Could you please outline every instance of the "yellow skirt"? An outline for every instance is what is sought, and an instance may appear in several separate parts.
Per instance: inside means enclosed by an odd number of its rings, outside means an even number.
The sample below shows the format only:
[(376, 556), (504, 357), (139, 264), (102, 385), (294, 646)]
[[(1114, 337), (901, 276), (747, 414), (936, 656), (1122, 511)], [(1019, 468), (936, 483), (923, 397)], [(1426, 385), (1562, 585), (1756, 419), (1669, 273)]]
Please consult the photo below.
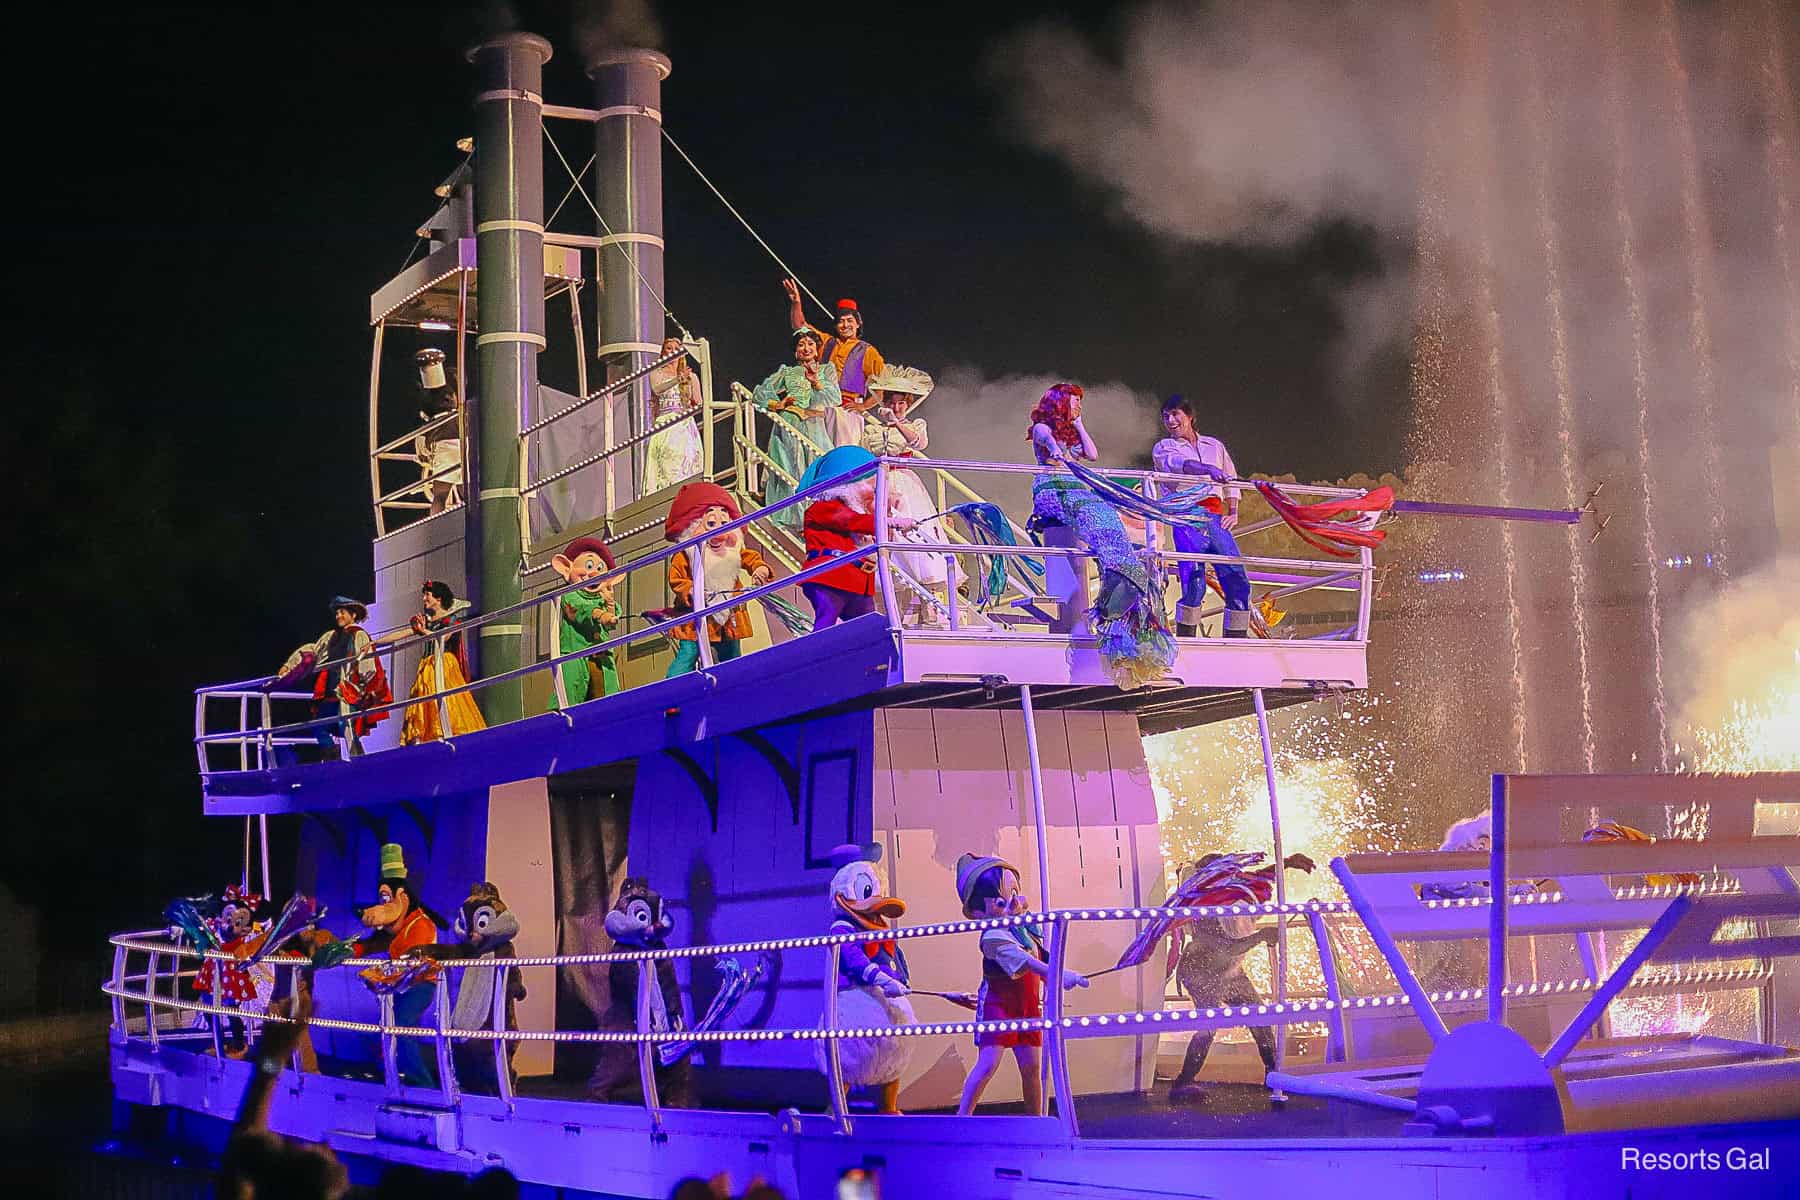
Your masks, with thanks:
[[(401, 744), (410, 745), (442, 739), (438, 701), (410, 705), (406, 708)], [(459, 692), (445, 698), (452, 737), (486, 728), (486, 724), (471, 692)], [(409, 699), (429, 695), (441, 689), (436, 681), (435, 656), (428, 652), (423, 655)], [(443, 658), (447, 688), (459, 687), (467, 682), (458, 659), (446, 653)]]

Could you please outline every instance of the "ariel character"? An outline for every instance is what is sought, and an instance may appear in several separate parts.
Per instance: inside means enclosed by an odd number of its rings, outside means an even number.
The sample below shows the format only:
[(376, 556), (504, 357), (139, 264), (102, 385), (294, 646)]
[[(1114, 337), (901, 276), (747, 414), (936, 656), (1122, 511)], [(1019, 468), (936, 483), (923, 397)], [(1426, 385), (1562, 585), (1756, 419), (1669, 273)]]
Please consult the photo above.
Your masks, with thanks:
[(1067, 556), (1046, 556), (1047, 590), (1061, 599), (1062, 612), (1052, 630), (1075, 633), (1083, 610), (1099, 643), (1099, 652), (1115, 685), (1128, 691), (1164, 677), (1174, 664), (1176, 648), (1165, 619), (1162, 591), (1133, 547), (1117, 510), (1069, 470), (1073, 461), (1098, 459), (1098, 449), (1081, 422), (1083, 391), (1077, 384), (1058, 383), (1046, 391), (1031, 412), (1028, 433), (1039, 466), (1047, 469), (1033, 478), (1033, 524), (1048, 547), (1071, 547), (1083, 543), (1098, 561), (1102, 574), (1098, 598), (1088, 607), (1085, 561)]
[[(563, 593), (559, 601), (558, 655), (573, 654), (608, 641), (621, 618), (621, 609), (614, 597), (615, 578), (601, 578), (615, 569), (613, 555), (604, 542), (591, 536), (574, 539), (561, 553), (553, 557), (552, 566), (567, 583), (587, 583), (584, 587)], [(599, 696), (615, 694), (621, 689), (613, 651), (607, 650), (580, 660), (563, 663), (560, 668), (568, 704), (574, 705)], [(554, 688), (549, 702), (552, 710), (559, 707)]]
[[(868, 940), (841, 945), (837, 981), (837, 1028), (870, 1029), (917, 1024), (909, 999), (909, 971), (896, 940)], [(830, 934), (838, 935), (886, 929), (907, 910), (903, 901), (888, 894), (879, 866), (881, 846), (843, 845), (832, 851), (831, 862), (837, 868), (829, 887)], [(910, 1041), (901, 1037), (839, 1038), (838, 1044), (844, 1089), (878, 1088), (880, 1113), (897, 1115), (900, 1080), (910, 1055)], [(825, 1070), (826, 1045), (822, 1040), (815, 1049), (821, 1071)]]

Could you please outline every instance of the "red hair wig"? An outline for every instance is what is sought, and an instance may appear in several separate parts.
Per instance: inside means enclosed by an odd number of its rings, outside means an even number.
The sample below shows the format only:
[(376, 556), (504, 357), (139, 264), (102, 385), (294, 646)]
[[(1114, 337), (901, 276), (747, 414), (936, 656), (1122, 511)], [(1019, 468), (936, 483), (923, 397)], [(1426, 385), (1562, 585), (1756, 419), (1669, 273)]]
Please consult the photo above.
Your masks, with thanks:
[(1027, 440), (1031, 439), (1031, 428), (1040, 423), (1048, 426), (1057, 442), (1065, 446), (1078, 446), (1080, 439), (1074, 425), (1072, 410), (1073, 402), (1082, 398), (1085, 394), (1079, 385), (1071, 383), (1057, 383), (1046, 391), (1031, 412)]

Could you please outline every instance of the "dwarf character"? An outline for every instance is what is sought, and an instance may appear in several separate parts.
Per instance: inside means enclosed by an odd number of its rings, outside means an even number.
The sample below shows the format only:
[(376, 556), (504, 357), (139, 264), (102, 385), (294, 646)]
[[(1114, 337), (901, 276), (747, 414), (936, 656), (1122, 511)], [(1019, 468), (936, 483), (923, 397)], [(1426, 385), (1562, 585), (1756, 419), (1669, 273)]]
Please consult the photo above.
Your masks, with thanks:
[[(896, 940), (849, 942), (841, 945), (837, 986), (837, 1028), (878, 1028), (917, 1024), (909, 999), (909, 970)], [(846, 845), (834, 849), (830, 858), (836, 870), (829, 887), (830, 934), (837, 935), (889, 928), (906, 910), (905, 902), (888, 894), (878, 865), (882, 847)], [(844, 1038), (838, 1041), (841, 1076), (846, 1091), (858, 1088), (879, 1088), (881, 1114), (897, 1114), (900, 1080), (910, 1055), (910, 1042), (903, 1037)], [(814, 1049), (821, 1072), (825, 1070), (825, 1042)]]
[[(653, 963), (657, 986), (650, 995), (648, 1029), (639, 1024), (639, 962), (614, 962), (608, 966), (610, 1004), (599, 1020), (599, 1030), (614, 1032), (669, 1032), (686, 1028), (682, 1012), (680, 987), (671, 962), (660, 958)], [(650, 888), (645, 878), (626, 878), (619, 896), (604, 923), (616, 951), (664, 949), (674, 924), (662, 896)], [(621, 1042), (600, 1044), (598, 1060), (588, 1086), (590, 1097), (602, 1101), (640, 1099), (642, 1089), (636, 1045)], [(658, 1061), (655, 1073), (658, 1096), (665, 1107), (685, 1107), (689, 1103), (691, 1069), (685, 1058), (666, 1068)]]
[[(603, 541), (593, 537), (579, 537), (552, 559), (552, 566), (569, 584), (586, 582), (586, 586), (560, 595), (558, 655), (568, 655), (607, 642), (621, 619), (621, 609), (614, 597), (616, 578), (600, 578), (615, 569), (613, 554)], [(620, 686), (613, 650), (608, 650), (561, 665), (564, 692), (570, 705), (619, 692)], [(560, 706), (553, 688), (549, 706), (552, 711)]]
[[(803, 532), (806, 551), (805, 567), (811, 568), (851, 554), (872, 542), (876, 530), (875, 505), (877, 482), (873, 472), (824, 490), (806, 509)], [(874, 611), (874, 559), (869, 557), (825, 571), (800, 585), (814, 609), (814, 630)], [(799, 480), (800, 491), (851, 474), (873, 462), (875, 457), (860, 446), (843, 446), (818, 458)], [(890, 514), (887, 526), (896, 532), (911, 529), (915, 523), (908, 518)]]
[[(495, 967), (462, 969), (452, 1011), (451, 1027), (459, 1030), (494, 1029), (495, 970), (500, 968), (497, 960), (516, 958), (515, 941), (519, 933), (519, 922), (492, 882), (475, 882), (454, 923), (458, 941), (420, 947), (418, 953), (438, 960), (471, 958), (496, 960)], [(494, 1053), (486, 1040), (458, 1041), (452, 1046), (458, 1081), (466, 1087), (478, 1083), (497, 1091)], [(519, 967), (505, 967), (507, 974), (504, 990), (504, 1029), (518, 1029), (516, 1006), (527, 995)], [(517, 1043), (506, 1043), (509, 1072), (516, 1083), (516, 1072), (510, 1067)]]
[[(1042, 930), (1035, 924), (984, 929), (981, 936), (983, 982), (978, 996), (977, 1021), (984, 1022), (1042, 1019), (1044, 982), (1051, 976)], [(1020, 1031), (986, 1031), (976, 1034), (978, 1057), (965, 1082), (957, 1113), (971, 1115), (985, 1088), (999, 1068), (1005, 1048), (1011, 1048), (1020, 1071), (1023, 1096), (1028, 1115), (1045, 1115), (1041, 1070), (1042, 1031), (1033, 1029)], [(1021, 891), (1018, 869), (999, 857), (963, 853), (956, 865), (957, 888), (965, 916), (976, 921), (1028, 912), (1031, 906)], [(1065, 990), (1090, 985), (1085, 975), (1066, 968), (1059, 983)]]
[[(704, 603), (715, 603), (747, 586), (756, 587), (771, 582), (774, 574), (759, 552), (745, 545), (741, 527), (710, 536), (700, 547)], [(722, 488), (710, 482), (693, 482), (679, 489), (664, 525), (666, 541), (684, 542), (738, 519), (741, 514), (735, 500)], [(741, 655), (741, 641), (754, 631), (746, 607), (738, 606), (710, 615), (706, 624), (714, 662), (730, 661)], [(683, 553), (669, 557), (667, 571), (674, 612), (694, 611), (694, 587), (690, 555)], [(666, 675), (672, 677), (697, 670), (699, 661), (698, 644), (692, 624), (676, 626), (667, 632), (677, 651)]]

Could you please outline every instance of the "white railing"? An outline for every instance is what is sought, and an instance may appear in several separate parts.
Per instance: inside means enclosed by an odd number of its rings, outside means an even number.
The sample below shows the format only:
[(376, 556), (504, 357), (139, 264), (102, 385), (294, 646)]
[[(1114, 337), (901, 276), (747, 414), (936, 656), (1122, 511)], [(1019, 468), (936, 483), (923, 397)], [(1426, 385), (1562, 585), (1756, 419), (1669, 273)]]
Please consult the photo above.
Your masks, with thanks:
[[(857, 478), (873, 474), (876, 482), (876, 533), (872, 542), (843, 557), (824, 560), (766, 584), (702, 604), (696, 609), (620, 634), (588, 648), (363, 710), (364, 715), (398, 712), (418, 703), (444, 704), (447, 698), (549, 670), (562, 709), (562, 666), (690, 627), (698, 637), (701, 670), (713, 667), (704, 623), (708, 617), (754, 602), (849, 564), (873, 562), (879, 607), (905, 642), (898, 593), (922, 590), (894, 560), (893, 555), (942, 554), (949, 563), (962, 559), (1061, 557), (1080, 561), (1094, 556), (1083, 547), (977, 545), (947, 540), (915, 540), (893, 537), (887, 521), (888, 472), (919, 466), (910, 459), (880, 459), (859, 470)], [(247, 768), (250, 744), (258, 748), (257, 768), (273, 762), (275, 747), (300, 743), (351, 718), (338, 713), (276, 724), (270, 702), (303, 698), (294, 693), (264, 695), (275, 677), (263, 676), (197, 689), (195, 743), (202, 774)], [(1142, 550), (1155, 578), (1167, 579), (1182, 562), (1242, 565), (1249, 571), (1253, 587), (1287, 596), (1313, 589), (1354, 590), (1358, 596), (1354, 620), (1342, 628), (1313, 635), (1313, 640), (1335, 639), (1357, 644), (1367, 644), (1374, 567), (1366, 547), (1356, 562), (1247, 555), (1229, 556)], [(844, 479), (825, 481), (770, 507), (750, 512), (701, 536), (663, 547), (587, 581), (564, 584), (532, 598), (469, 618), (453, 628), (378, 643), (374, 653), (387, 655), (389, 680), (397, 652), (422, 647), (441, 659), (448, 636), (470, 636), (486, 623), (516, 620), (528, 610), (548, 605), (553, 628), (561, 596), (642, 570), (663, 570), (675, 554), (689, 555), (692, 578), (705, 578), (698, 559), (705, 539), (769, 519), (774, 512), (808, 503)], [(933, 636), (966, 635), (992, 641), (996, 634), (986, 622), (964, 623), (956, 589), (950, 588), (942, 606), (949, 616), (949, 629)], [(1033, 477), (1052, 470), (1028, 465), (934, 460), (932, 468)], [(218, 702), (235, 709), (236, 723), (221, 730), (209, 725)], [(1301, 495), (1356, 495), (1352, 490), (1295, 485), (1287, 489)], [(238, 751), (236, 768), (216, 763), (209, 752), (217, 746)], [(1172, 479), (1147, 472), (1108, 472), (1117, 477), (1145, 481)], [(1001, 636), (1038, 641), (1061, 634), (1014, 633)], [(315, 663), (316, 672), (352, 661)], [(1210, 644), (1218, 639), (1196, 638), (1182, 643)]]
[[(1404, 993), (1346, 996), (1338, 984), (1341, 972), (1327, 922), (1360, 923), (1349, 902), (1310, 901), (1178, 907), (1145, 906), (1069, 909), (869, 931), (648, 950), (529, 957), (441, 960), (434, 988), (435, 1019), (431, 1025), (407, 1026), (394, 1022), (392, 997), (384, 997), (374, 1023), (313, 1015), (312, 1027), (379, 1036), (384, 1084), (390, 1096), (454, 1105), (459, 1101), (453, 1044), (484, 1041), (493, 1044), (497, 1093), (510, 1107), (518, 1100), (509, 1067), (508, 1044), (524, 1042), (633, 1044), (647, 1049), (638, 1056), (643, 1105), (660, 1128), (661, 1108), (650, 1047), (660, 1043), (826, 1042), (825, 1071), (833, 1118), (845, 1133), (852, 1128), (835, 1044), (845, 1038), (969, 1036), (985, 1032), (1042, 1031), (1045, 1044), (1044, 1071), (1058, 1100), (1056, 1116), (1070, 1137), (1080, 1135), (1066, 1052), (1070, 1040), (1153, 1036), (1254, 1026), (1324, 1025), (1327, 1037), (1326, 1062), (1345, 1060), (1347, 1015), (1411, 1008), (1416, 1000)], [(1321, 965), (1323, 993), (1295, 996), (1283, 979), (1278, 1001), (1140, 1010), (1070, 1012), (1066, 1001), (1078, 995), (1047, 983), (1043, 1016), (996, 1021), (956, 1020), (871, 1028), (842, 1028), (837, 1021), (838, 965), (843, 946), (864, 942), (976, 935), (986, 929), (1032, 924), (1047, 933), (1048, 980), (1059, 981), (1067, 964), (1071, 930), (1080, 923), (1250, 918), (1262, 923), (1300, 921), (1308, 927)], [(822, 1023), (805, 1026), (648, 1032), (648, 1000), (659, 961), (823, 951)], [(102, 990), (111, 1000), (114, 1038), (150, 1043), (209, 1041), (217, 1055), (224, 1020), (292, 1022), (291, 1015), (246, 1010), (183, 996), (181, 981), (195, 976), (181, 964), (204, 958), (235, 963), (234, 955), (172, 943), (164, 930), (114, 935), (113, 972)], [(506, 1028), (505, 988), (511, 968), (600, 966), (618, 963), (639, 964), (637, 1031)], [(1771, 987), (1775, 976), (1766, 962), (1755, 966), (1641, 970), (1618, 997), (1730, 987)], [(466, 1029), (449, 1025), (451, 974), (471, 969), (492, 971), (491, 1025)], [(411, 1087), (400, 1078), (395, 1047), (401, 1038), (429, 1040), (436, 1054), (437, 1087)], [(1593, 996), (1604, 984), (1591, 976), (1512, 983), (1501, 989), (1506, 998)], [(1424, 994), (1432, 1004), (1481, 1000), (1483, 987), (1441, 988)], [(309, 960), (284, 953), (263, 960), (280, 971), (310, 970)], [(1561, 904), (1560, 892), (1510, 898), (1512, 904)], [(394, 965), (387, 958), (346, 960), (330, 970)], [(158, 1013), (190, 1014), (194, 1023), (169, 1029)], [(1160, 945), (1145, 962), (1128, 970), (1158, 972)], [(129, 1006), (142, 1006), (141, 1035)], [(1164, 990), (1153, 985), (1145, 992), (1161, 1003)]]

